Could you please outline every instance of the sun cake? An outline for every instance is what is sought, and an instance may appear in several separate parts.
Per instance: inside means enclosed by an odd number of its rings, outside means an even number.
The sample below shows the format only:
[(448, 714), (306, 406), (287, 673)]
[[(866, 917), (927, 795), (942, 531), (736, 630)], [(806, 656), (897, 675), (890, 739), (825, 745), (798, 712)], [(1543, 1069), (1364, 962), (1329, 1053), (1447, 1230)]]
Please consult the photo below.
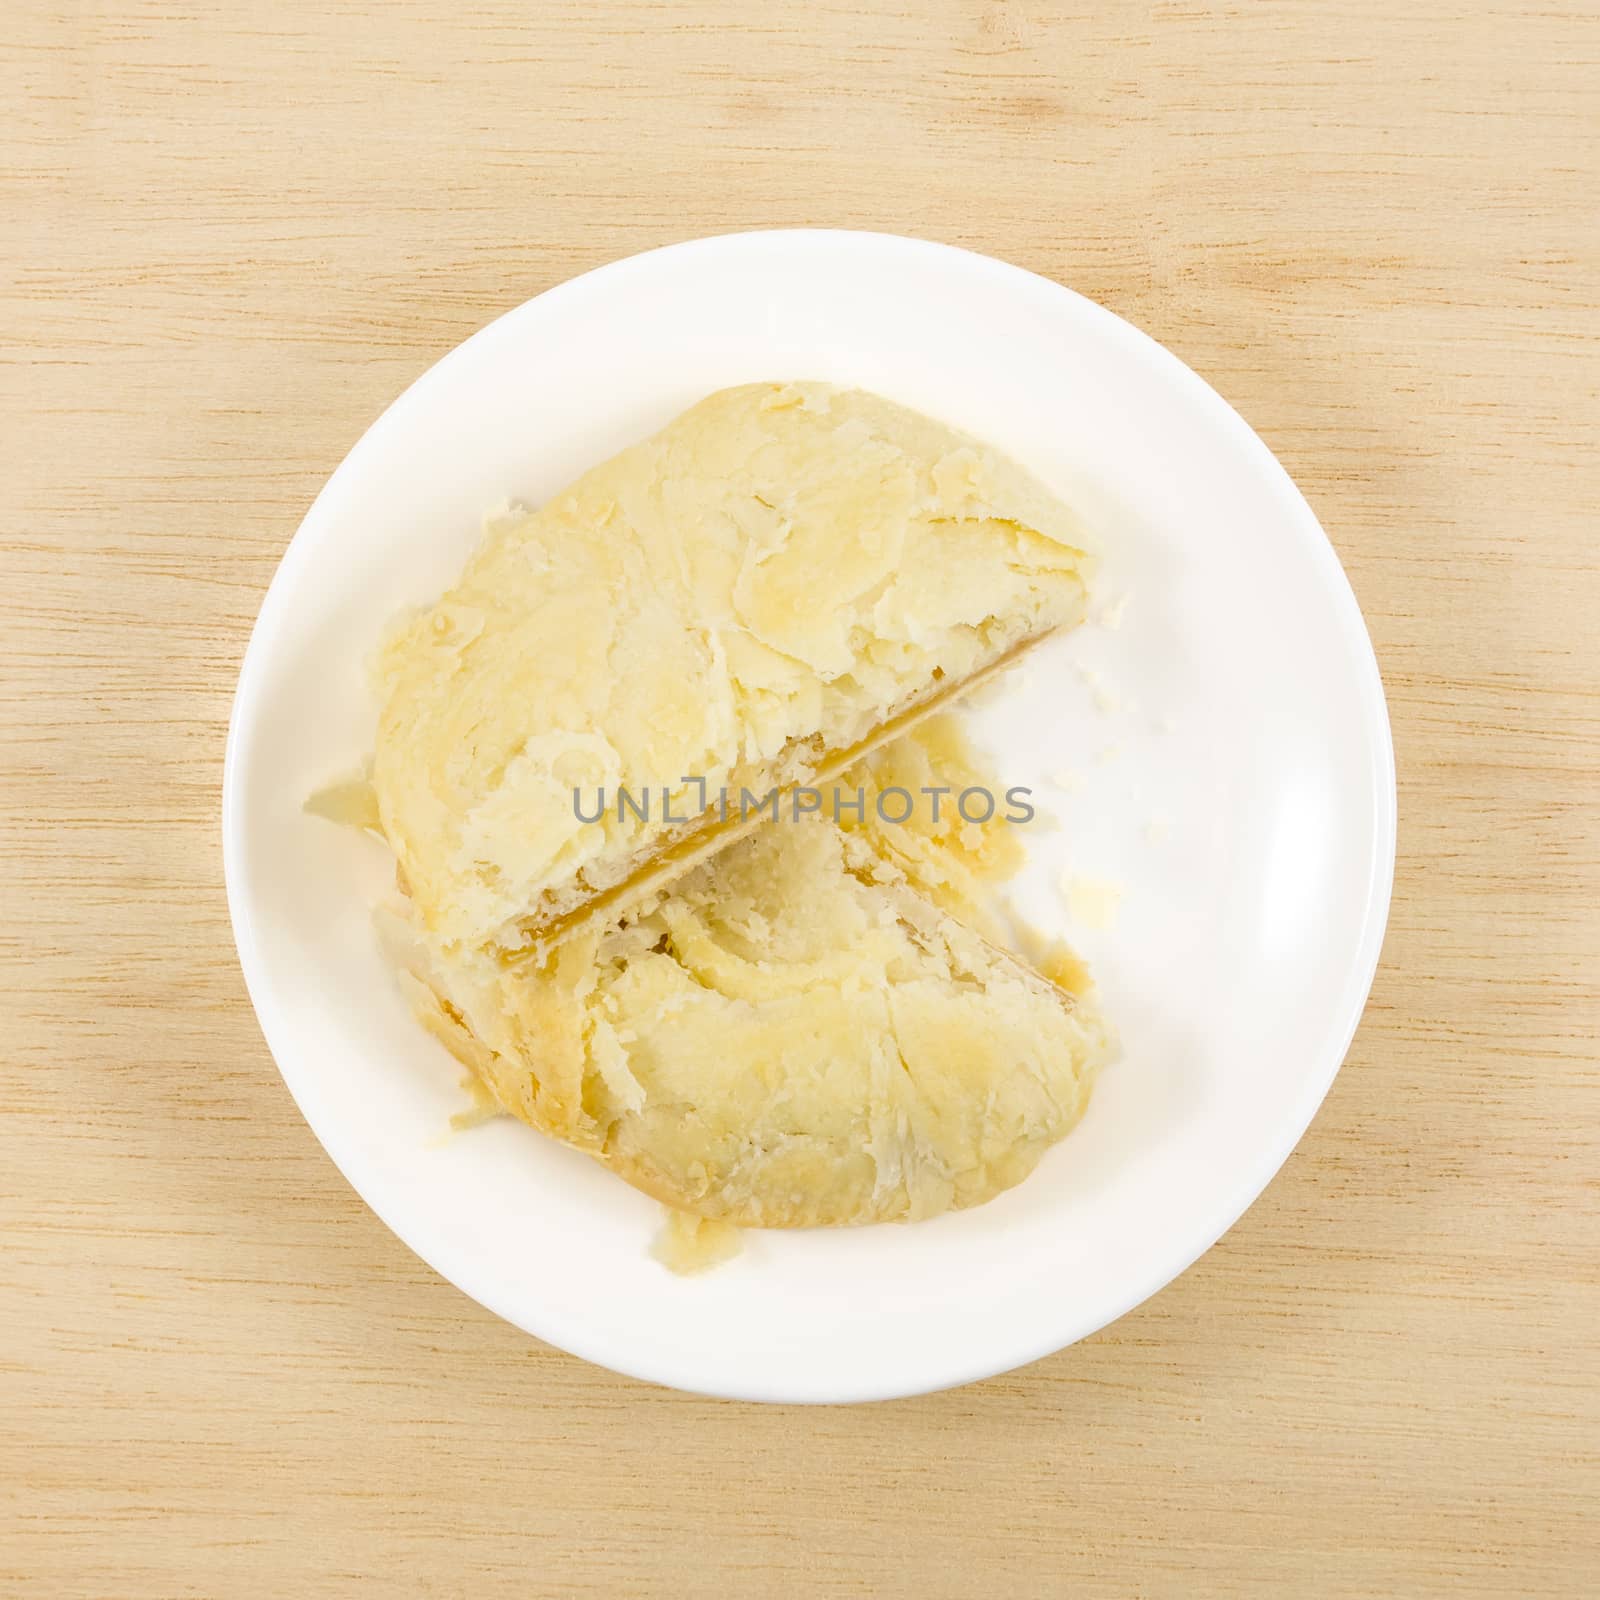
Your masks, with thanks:
[[(1110, 1041), (1081, 968), (1063, 970), (1079, 991), (1053, 983), (940, 908), (873, 847), (870, 836), (814, 817), (763, 827), (691, 870), (666, 893), (610, 923), (598, 918), (559, 945), (541, 969), (488, 962), (432, 968), (422, 939), (399, 952), (417, 1014), (516, 1116), (599, 1160), (631, 1184), (682, 1212), (743, 1226), (793, 1227), (917, 1219), (980, 1203), (1019, 1182), (1080, 1117)], [(917, 852), (924, 872), (946, 843), (930, 837)]]
[[(1028, 472), (980, 442), (876, 395), (814, 383), (762, 383), (717, 392), (530, 512), (496, 519), (453, 589), (394, 633), (376, 663), (382, 698), (372, 776), (382, 827), (427, 935), (445, 948), (542, 949), (541, 937), (651, 894), (718, 844), (720, 821), (701, 796), (813, 783), (1008, 662), (1039, 637), (1082, 620), (1089, 561), (1076, 517)], [(598, 821), (581, 821), (575, 798), (662, 789), (674, 790), (669, 817), (608, 805)]]

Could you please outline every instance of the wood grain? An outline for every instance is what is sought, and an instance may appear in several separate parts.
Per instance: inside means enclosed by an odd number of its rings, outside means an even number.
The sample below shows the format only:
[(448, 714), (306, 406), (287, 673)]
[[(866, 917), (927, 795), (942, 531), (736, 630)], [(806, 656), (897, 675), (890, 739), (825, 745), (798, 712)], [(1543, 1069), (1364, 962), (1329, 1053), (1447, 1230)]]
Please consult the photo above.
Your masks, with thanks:
[[(511, 0), (12, 1), (3, 35), (0, 603), (0, 959), (5, 974), (0, 1139), (0, 1587), (19, 1595), (598, 1595), (1575, 1596), (1594, 1592), (1597, 1540), (1596, 962), (1600, 955), (1600, 560), (1594, 540), (1600, 377), (1600, 13), (1554, 0), (1336, 0), (1100, 4)], [(1401, 773), (1402, 852), (1386, 958), (1348, 1065), (1301, 1150), (1228, 1238), (1167, 1292), (1082, 1346), (974, 1389), (875, 1407), (805, 1410), (698, 1401), (609, 1376), (500, 1325), (415, 1261), (354, 1198), (299, 1119), (262, 1046), (231, 951), (219, 868), (218, 793), (229, 694), (256, 606), (299, 516), (342, 453), (401, 386), (486, 319), (581, 269), (672, 238), (789, 222), (878, 227), (974, 245), (1076, 286), (1146, 328), (1212, 380), (1277, 450), (1330, 529), (1370, 622), (1390, 694)]]

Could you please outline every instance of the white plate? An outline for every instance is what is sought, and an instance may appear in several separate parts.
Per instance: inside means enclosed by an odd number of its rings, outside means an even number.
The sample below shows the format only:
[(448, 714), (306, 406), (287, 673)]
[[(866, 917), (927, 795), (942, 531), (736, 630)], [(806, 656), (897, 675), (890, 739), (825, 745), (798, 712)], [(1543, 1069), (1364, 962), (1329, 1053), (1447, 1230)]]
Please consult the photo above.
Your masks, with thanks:
[[(230, 730), (224, 794), (225, 873), (242, 968), (271, 1051), (314, 1132), (367, 1203), (425, 1260), (485, 1306), (539, 1337), (619, 1371), (702, 1392), (774, 1400), (843, 1401), (914, 1393), (984, 1377), (1040, 1357), (1103, 1326), (1160, 1288), (1213, 1243), (1264, 1187), (1304, 1131), (1342, 1061), (1371, 983), (1387, 914), (1395, 839), (1394, 773), (1385, 702), (1363, 621), (1331, 547), (1288, 476), (1239, 417), (1179, 361), (1122, 320), (1062, 287), (988, 258), (895, 236), (784, 230), (694, 241), (617, 262), (538, 296), (465, 342), (409, 388), (361, 439), (315, 501), (269, 588), (244, 662)], [(1006, 784), (1031, 783), (1060, 828), (1034, 828), (1022, 908), (1089, 954), (1125, 1044), (1084, 1121), (1025, 1184), (983, 1208), (917, 1225), (750, 1235), (740, 1259), (700, 1279), (674, 1278), (646, 1253), (660, 1210), (594, 1164), (508, 1120), (442, 1139), (462, 1099), (454, 1063), (412, 1022), (376, 949), (367, 913), (393, 871), (380, 846), (302, 814), (308, 792), (354, 769), (371, 742), (364, 659), (396, 610), (436, 595), (477, 540), (482, 512), (509, 497), (533, 502), (717, 387), (785, 376), (863, 385), (970, 430), (1029, 464), (1104, 531), (1104, 594), (1129, 597), (1121, 627), (1086, 630), (1040, 656), (976, 717)], [(1103, 932), (1072, 927), (1057, 881), (1066, 868), (1124, 886), (1121, 917)], [(1082, 776), (1070, 793), (1045, 781), (1063, 767)]]

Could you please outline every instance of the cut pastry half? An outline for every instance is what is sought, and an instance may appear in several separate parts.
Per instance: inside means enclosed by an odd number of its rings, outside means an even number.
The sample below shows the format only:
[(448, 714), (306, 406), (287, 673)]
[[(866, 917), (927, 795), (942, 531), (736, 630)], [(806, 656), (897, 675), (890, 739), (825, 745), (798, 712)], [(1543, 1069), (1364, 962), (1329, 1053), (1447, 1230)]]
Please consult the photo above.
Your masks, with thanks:
[(869, 837), (814, 818), (761, 828), (681, 877), (669, 893), (609, 924), (597, 919), (556, 947), (540, 971), (491, 963), (433, 965), (425, 939), (398, 940), (417, 1014), (516, 1116), (594, 1157), (637, 1188), (682, 1211), (747, 1226), (792, 1227), (916, 1219), (983, 1202), (1020, 1181), (1081, 1116), (1110, 1042), (1091, 990), (1059, 987), (940, 908), (872, 847)]
[(542, 960), (557, 937), (581, 931), (587, 917), (620, 915), (729, 842), (739, 827), (738, 798), (823, 781), (906, 725), (1001, 669), (1043, 636), (1082, 620), (1090, 561), (1076, 517), (1028, 472), (976, 440), (878, 396), (811, 383), (748, 385), (711, 395), (649, 439), (595, 468), (534, 512), (495, 520), (453, 589), (394, 633), (377, 662), (382, 700), (372, 774), (382, 825), (429, 940), (453, 950), (489, 947)]

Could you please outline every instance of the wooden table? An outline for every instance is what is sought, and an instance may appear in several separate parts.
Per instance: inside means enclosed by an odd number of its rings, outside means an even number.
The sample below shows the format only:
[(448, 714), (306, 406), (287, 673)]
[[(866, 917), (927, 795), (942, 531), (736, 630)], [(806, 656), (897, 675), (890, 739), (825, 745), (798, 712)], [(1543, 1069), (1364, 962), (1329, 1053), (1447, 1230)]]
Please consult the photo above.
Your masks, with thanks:
[[(1597, 1583), (1596, 960), (1600, 953), (1596, 497), (1600, 13), (1562, 0), (1237, 0), (1233, 5), (547, 0), (12, 1), (4, 26), (0, 783), (4, 1079), (0, 1148), (0, 1590), (27, 1596), (401, 1595), (1579, 1596)], [(349, 1190), (296, 1114), (261, 1041), (232, 953), (221, 882), (217, 803), (229, 695), (260, 595), (313, 492), (374, 415), (417, 373), (491, 316), (582, 269), (663, 241), (763, 224), (844, 224), (923, 234), (999, 254), (1083, 290), (1149, 330), (1215, 383), (1275, 448), (1326, 522), (1366, 611), (1389, 688), (1401, 772), (1401, 853), (1389, 942), (1364, 1026), (1317, 1124), (1265, 1196), (1215, 1251), (1154, 1301), (1071, 1351), (968, 1390), (875, 1407), (809, 1410), (702, 1401), (607, 1375), (496, 1322), (410, 1256)]]

